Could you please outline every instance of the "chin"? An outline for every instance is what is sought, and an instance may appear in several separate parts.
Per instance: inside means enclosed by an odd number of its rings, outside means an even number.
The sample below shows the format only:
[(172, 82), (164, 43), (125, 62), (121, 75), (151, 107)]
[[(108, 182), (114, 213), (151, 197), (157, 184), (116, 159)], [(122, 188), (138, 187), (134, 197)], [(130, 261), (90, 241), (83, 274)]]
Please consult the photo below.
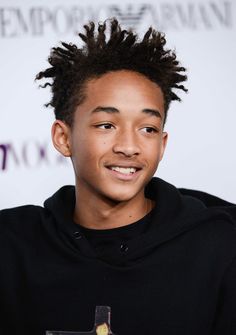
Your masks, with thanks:
[(104, 194), (106, 198), (112, 201), (117, 203), (118, 202), (127, 202), (131, 200), (136, 197), (139, 192), (128, 192), (122, 191), (124, 192), (115, 192)]

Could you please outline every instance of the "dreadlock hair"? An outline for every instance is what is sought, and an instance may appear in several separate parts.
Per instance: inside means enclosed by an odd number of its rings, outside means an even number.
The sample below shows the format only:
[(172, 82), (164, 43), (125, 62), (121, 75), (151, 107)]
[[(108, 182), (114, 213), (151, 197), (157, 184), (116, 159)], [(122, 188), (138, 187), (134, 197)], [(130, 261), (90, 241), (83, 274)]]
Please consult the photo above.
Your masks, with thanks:
[(110, 30), (109, 35), (106, 39), (106, 21), (98, 24), (97, 33), (95, 30), (95, 23), (91, 21), (88, 25), (84, 25), (85, 30), (85, 34), (78, 33), (84, 44), (83, 48), (79, 48), (75, 45), (61, 42), (62, 47), (53, 47), (47, 62), (52, 66), (38, 73), (35, 79), (52, 78), (52, 82), (47, 82), (40, 87), (51, 86), (52, 96), (51, 101), (45, 106), (53, 106), (56, 119), (62, 120), (71, 127), (73, 124), (73, 115), (77, 106), (82, 103), (85, 96), (86, 83), (91, 79), (99, 77), (108, 72), (122, 70), (128, 70), (137, 72), (142, 74), (155, 83), (161, 88), (164, 96), (165, 120), (171, 100), (181, 100), (172, 90), (177, 89), (187, 91), (185, 87), (179, 84), (187, 79), (186, 75), (182, 74), (186, 69), (180, 66), (175, 53), (172, 51), (164, 48), (166, 43), (165, 35), (157, 31), (150, 27), (144, 35), (142, 40), (138, 41), (137, 35), (131, 30), (122, 30), (117, 20), (114, 18), (109, 21), (110, 25)]

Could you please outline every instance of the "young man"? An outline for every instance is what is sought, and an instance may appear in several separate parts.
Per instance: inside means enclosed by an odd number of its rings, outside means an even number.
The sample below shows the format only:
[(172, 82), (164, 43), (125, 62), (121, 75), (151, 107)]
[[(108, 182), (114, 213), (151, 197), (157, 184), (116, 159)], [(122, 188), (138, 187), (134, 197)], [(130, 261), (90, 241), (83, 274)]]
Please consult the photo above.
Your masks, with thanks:
[(164, 153), (167, 141), (167, 134), (163, 129), (171, 100), (180, 100), (173, 89), (186, 90), (180, 83), (186, 80), (185, 69), (179, 65), (174, 53), (166, 49), (164, 36), (150, 28), (140, 42), (134, 32), (122, 30), (114, 18), (110, 24), (110, 35), (106, 36), (106, 24), (99, 24), (97, 31), (93, 22), (85, 27), (86, 33), (80, 35), (84, 43), (82, 49), (70, 44), (62, 43), (62, 47), (53, 48), (49, 59), (50, 67), (37, 75), (37, 79), (49, 78), (52, 94), (50, 105), (54, 107), (56, 119), (52, 127), (52, 140), (57, 150), (66, 157), (71, 157), (75, 174), (75, 187), (65, 186), (44, 202), (44, 207), (26, 206), (0, 212), (0, 243), (1, 253), (0, 270), (1, 307), (0, 322), (1, 334), (81, 334), (152, 335), (203, 335), (236, 334), (236, 207), (215, 197), (197, 191), (181, 190), (157, 178), (152, 178)]

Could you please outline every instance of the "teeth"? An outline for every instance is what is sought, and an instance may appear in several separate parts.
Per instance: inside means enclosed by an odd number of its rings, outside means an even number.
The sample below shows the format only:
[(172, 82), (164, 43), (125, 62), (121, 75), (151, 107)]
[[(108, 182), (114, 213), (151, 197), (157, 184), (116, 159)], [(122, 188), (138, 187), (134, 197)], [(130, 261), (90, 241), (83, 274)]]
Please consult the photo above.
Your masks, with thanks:
[(131, 168), (117, 167), (111, 167), (112, 170), (115, 171), (125, 174), (131, 174), (136, 172), (136, 168), (130, 167)]

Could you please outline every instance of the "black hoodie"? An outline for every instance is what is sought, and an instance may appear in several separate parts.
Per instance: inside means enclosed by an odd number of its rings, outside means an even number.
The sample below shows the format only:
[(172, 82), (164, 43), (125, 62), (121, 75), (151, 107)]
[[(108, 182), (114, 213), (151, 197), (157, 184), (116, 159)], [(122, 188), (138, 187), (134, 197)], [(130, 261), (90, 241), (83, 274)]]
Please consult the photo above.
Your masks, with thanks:
[[(146, 189), (146, 196), (156, 201), (156, 207), (143, 219), (125, 227), (109, 230), (92, 232), (74, 223), (72, 219), (75, 202), (75, 191), (73, 186), (63, 187), (44, 203), (44, 207), (34, 206), (26, 206), (0, 211), (0, 334), (46, 335), (46, 330), (56, 330), (55, 334), (68, 334), (165, 335), (223, 335), (236, 334), (236, 206), (202, 192), (179, 189), (157, 178), (153, 178)], [(106, 244), (106, 240), (112, 241), (103, 253), (102, 246)]]

